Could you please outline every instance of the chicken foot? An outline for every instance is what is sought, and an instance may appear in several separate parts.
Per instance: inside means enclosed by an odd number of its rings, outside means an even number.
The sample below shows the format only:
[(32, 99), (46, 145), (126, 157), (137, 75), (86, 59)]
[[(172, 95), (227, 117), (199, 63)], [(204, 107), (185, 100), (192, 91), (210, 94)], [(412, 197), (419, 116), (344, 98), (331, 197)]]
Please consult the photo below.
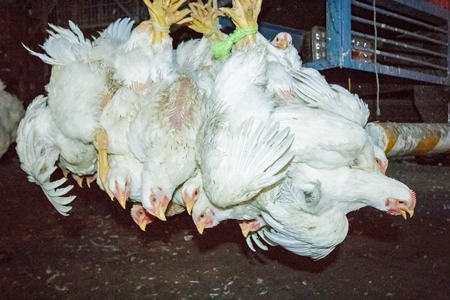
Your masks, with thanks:
[(204, 35), (209, 41), (213, 42), (221, 40), (225, 35), (220, 31), (219, 26), (219, 16), (225, 16), (224, 13), (217, 9), (217, 7), (213, 7), (213, 0), (209, 0), (206, 4), (203, 4), (202, 0), (198, 0), (198, 3), (189, 3), (189, 8), (191, 12), (192, 21), (188, 25), (188, 27), (195, 31)]
[(226, 40), (216, 41), (212, 46), (212, 51), (215, 57), (219, 59), (227, 56), (234, 44), (237, 50), (241, 48), (245, 45), (254, 45), (256, 42), (256, 34), (258, 31), (257, 19), (261, 9), (262, 0), (233, 0), (233, 8), (220, 8), (221, 11), (231, 18), (236, 27), (233, 33), (229, 34)]
[[(224, 7), (219, 9), (230, 17), (237, 28), (242, 29), (249, 30), (258, 27), (257, 20), (261, 10), (262, 0), (233, 0), (233, 4), (232, 8), (228, 8)], [(244, 43), (248, 43), (252, 44), (256, 42), (256, 37), (254, 34), (250, 34), (244, 39)]]
[(161, 44), (163, 39), (169, 37), (170, 30), (170, 26), (174, 24), (184, 24), (192, 21), (192, 17), (185, 17), (190, 13), (189, 9), (177, 10), (188, 0), (143, 0), (148, 9), (152, 26), (153, 44)]
[(83, 188), (83, 183), (84, 179), (86, 179), (86, 183), (89, 188), (91, 187), (90, 184), (96, 179), (95, 175), (88, 175), (80, 176), (73, 174), (72, 175), (72, 176), (76, 181), (79, 186), (79, 187)]
[(97, 128), (94, 133), (94, 145), (97, 150), (98, 154), (98, 163), (99, 161), (98, 174), (99, 178), (106, 192), (113, 201), (114, 195), (110, 190), (108, 186), (108, 175), (109, 169), (108, 156), (107, 158), (108, 152), (108, 136), (106, 132), (103, 128)]

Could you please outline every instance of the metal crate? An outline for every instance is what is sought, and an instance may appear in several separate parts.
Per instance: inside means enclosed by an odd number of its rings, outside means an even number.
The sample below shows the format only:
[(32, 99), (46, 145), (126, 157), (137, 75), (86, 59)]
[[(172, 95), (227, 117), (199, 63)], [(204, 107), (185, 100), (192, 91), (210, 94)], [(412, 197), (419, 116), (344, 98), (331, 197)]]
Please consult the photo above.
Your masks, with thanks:
[(87, 29), (100, 27), (105, 27), (119, 18), (129, 17), (137, 21), (141, 20), (143, 14), (147, 13), (145, 5), (142, 5), (142, 0), (79, 0), (77, 1), (58, 1), (54, 8), (51, 11), (48, 17), (48, 22), (57, 25), (65, 27), (67, 26), (69, 19), (83, 29)]
[(406, 78), (435, 84), (450, 85), (450, 12), (444, 9), (424, 1), (404, 0), (327, 0), (327, 11), (326, 28), (316, 27), (311, 31), (308, 37), (308, 42), (312, 52), (311, 59), (306, 65), (320, 70), (337, 67), (354, 69)]

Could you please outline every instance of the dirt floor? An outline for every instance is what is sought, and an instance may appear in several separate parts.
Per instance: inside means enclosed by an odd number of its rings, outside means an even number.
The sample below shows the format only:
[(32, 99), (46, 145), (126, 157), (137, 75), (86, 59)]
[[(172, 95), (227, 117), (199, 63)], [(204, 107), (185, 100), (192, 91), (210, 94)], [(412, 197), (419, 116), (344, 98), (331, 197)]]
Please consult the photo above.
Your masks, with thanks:
[[(13, 147), (0, 160), (0, 300), (17, 299), (216, 299), (388, 299), (450, 299), (450, 163), (432, 164), (419, 163), (412, 158), (391, 160), (387, 175), (403, 182), (416, 192), (417, 204), (414, 217), (406, 221), (400, 217), (391, 216), (369, 207), (349, 214), (350, 228), (347, 238), (327, 257), (318, 261), (295, 255), (279, 247), (272, 247), (267, 251), (260, 250), (255, 253), (249, 249), (235, 221), (228, 221), (199, 235), (189, 215), (184, 214), (150, 225), (144, 233), (132, 221), (128, 210), (124, 210), (95, 185), (91, 189), (75, 187), (70, 194), (77, 195), (70, 216), (64, 217), (57, 213), (38, 186), (28, 181)], [(21, 100), (29, 103), (48, 80), (49, 71), (40, 65), (32, 66), (31, 57), (17, 40), (27, 45), (42, 44), (47, 33), (32, 21), (38, 17), (23, 13), (34, 11), (20, 8), (20, 1), (16, 1), (8, 13), (15, 26), (3, 26), (11, 39), (4, 45), (14, 59), (6, 65), (11, 79), (7, 84), (18, 92), (22, 86)], [(264, 0), (266, 7), (261, 16), (262, 21), (291, 27), (301, 30), (308, 30), (314, 25), (325, 25), (325, 7), (322, 1)], [(400, 81), (401, 88), (382, 99), (391, 106), (382, 110), (381, 120), (405, 122), (430, 122), (420, 115), (412, 100), (414, 89), (406, 90)], [(339, 68), (336, 74), (326, 73), (330, 83), (352, 83), (353, 89), (368, 102), (372, 117), (375, 111), (374, 88), (363, 94), (359, 83), (375, 82), (375, 74), (345, 73)], [(382, 86), (399, 83), (391, 78), (380, 76)], [(20, 28), (26, 28), (26, 36), (18, 39)], [(180, 30), (174, 37), (183, 37)], [(442, 111), (446, 118), (446, 106)]]
[(416, 215), (407, 221), (367, 208), (349, 214), (350, 231), (343, 243), (324, 259), (317, 261), (297, 256), (277, 247), (255, 253), (248, 248), (236, 222), (226, 222), (199, 235), (189, 215), (183, 214), (163, 222), (154, 223), (143, 233), (131, 220), (129, 213), (113, 202), (96, 185), (89, 189), (74, 188), (73, 194), (77, 195), (70, 217), (63, 217), (55, 211), (37, 185), (28, 182), (13, 148), (0, 160), (0, 232), (0, 299), (322, 299), (449, 299), (450, 291), (450, 184), (450, 166), (443, 164), (433, 165), (419, 164), (412, 159), (391, 160), (387, 175), (400, 180), (411, 187), (417, 194)]

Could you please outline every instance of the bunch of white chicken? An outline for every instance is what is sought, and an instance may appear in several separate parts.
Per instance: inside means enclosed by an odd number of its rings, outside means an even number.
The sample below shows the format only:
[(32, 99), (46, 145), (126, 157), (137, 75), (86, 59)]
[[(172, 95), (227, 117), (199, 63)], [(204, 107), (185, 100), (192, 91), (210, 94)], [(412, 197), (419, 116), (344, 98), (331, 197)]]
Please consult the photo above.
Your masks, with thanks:
[[(41, 186), (48, 199), (61, 214), (66, 216), (75, 197), (68, 195), (72, 185), (63, 187), (69, 173), (81, 185), (85, 179), (89, 185), (94, 180), (112, 199), (116, 199), (125, 209), (127, 201), (134, 203), (131, 210), (132, 219), (143, 229), (157, 218), (164, 220), (169, 216), (186, 211), (190, 213), (200, 233), (227, 219), (237, 219), (252, 251), (255, 243), (262, 249), (268, 249), (262, 240), (271, 245), (279, 245), (296, 254), (319, 259), (331, 252), (347, 235), (348, 228), (347, 213), (365, 206), (371, 206), (393, 215), (412, 216), (416, 200), (414, 192), (402, 183), (384, 175), (388, 162), (382, 150), (374, 145), (364, 129), (369, 116), (367, 104), (341, 87), (329, 84), (315, 69), (304, 68), (288, 33), (280, 33), (271, 43), (258, 33), (257, 22), (262, 0), (234, 0), (232, 8), (216, 8), (211, 1), (205, 4), (200, 0), (180, 10), (187, 0), (144, 0), (151, 18), (132, 29), (134, 23), (127, 19), (118, 20), (103, 31), (97, 38), (87, 39), (75, 24), (69, 22), (69, 29), (50, 25), (49, 37), (42, 47), (46, 54), (29, 51), (53, 66), (46, 96), (38, 96), (30, 105), (18, 130), (17, 149), (22, 165), (30, 180)], [(185, 41), (174, 50), (169, 33), (172, 24), (186, 24), (192, 29), (203, 34), (203, 39)], [(220, 31), (218, 18), (229, 16), (237, 26), (235, 32), (227, 36)], [(49, 178), (58, 167), (63, 170), (65, 177), (55, 181)]]

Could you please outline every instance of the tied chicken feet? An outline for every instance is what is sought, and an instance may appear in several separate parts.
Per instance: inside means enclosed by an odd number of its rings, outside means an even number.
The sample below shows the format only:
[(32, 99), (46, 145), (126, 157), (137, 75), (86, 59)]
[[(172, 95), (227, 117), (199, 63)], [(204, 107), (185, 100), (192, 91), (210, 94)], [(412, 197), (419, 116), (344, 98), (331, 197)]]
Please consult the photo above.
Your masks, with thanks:
[(212, 5), (213, 0), (209, 0), (205, 5), (201, 0), (198, 0), (198, 3), (189, 3), (189, 8), (191, 11), (191, 15), (192, 21), (188, 25), (188, 27), (197, 32), (202, 34), (212, 42), (217, 41), (225, 37), (225, 35), (220, 30), (219, 17), (226, 15)]
[[(232, 4), (232, 8), (220, 8), (220, 10), (230, 17), (237, 28), (246, 30), (258, 27), (257, 21), (259, 14), (261, 11), (262, 0), (233, 0)], [(247, 43), (254, 44), (256, 41), (256, 34), (251, 34), (246, 36), (246, 38), (242, 40), (242, 43)]]
[(162, 43), (163, 39), (169, 36), (170, 30), (170, 26), (174, 24), (184, 24), (192, 21), (192, 17), (185, 17), (190, 13), (189, 9), (177, 10), (188, 0), (156, 0), (152, 1), (148, 0), (143, 0), (148, 9), (152, 26), (153, 40), (153, 44), (158, 44)]

